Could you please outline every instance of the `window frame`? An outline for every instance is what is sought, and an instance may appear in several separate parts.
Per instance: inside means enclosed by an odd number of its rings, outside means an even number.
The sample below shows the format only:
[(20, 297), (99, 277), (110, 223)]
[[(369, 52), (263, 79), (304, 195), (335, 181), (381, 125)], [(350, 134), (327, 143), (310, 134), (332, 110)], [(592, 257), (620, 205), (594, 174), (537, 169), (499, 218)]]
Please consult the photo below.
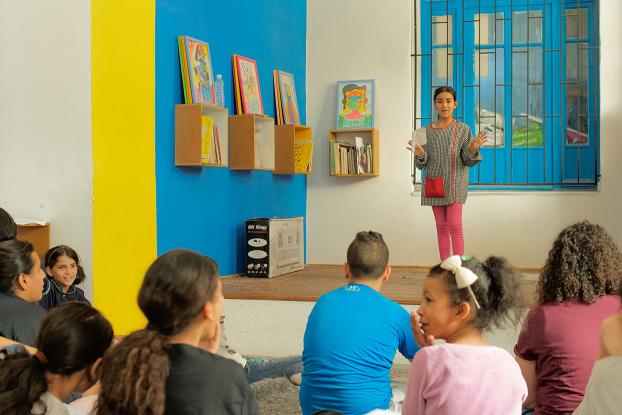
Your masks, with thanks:
[[(441, 84), (432, 78), (434, 67), (432, 51), (436, 48), (452, 48), (452, 77), (444, 77), (458, 92), (459, 105), (453, 117), (466, 123), (475, 131), (476, 115), (474, 111), (464, 111), (465, 108), (477, 108), (475, 85), (474, 54), (476, 50), (503, 49), (503, 84), (495, 86), (494, 98), (497, 103), (498, 88), (503, 91), (503, 144), (481, 148), (484, 158), (493, 158), (492, 166), (485, 166), (487, 170), (482, 174), (482, 164), (470, 170), (470, 187), (474, 190), (596, 190), (600, 179), (599, 79), (598, 32), (598, 0), (420, 0), (419, 16), (415, 15), (415, 24), (420, 30), (414, 35), (421, 40), (420, 49), (412, 54), (414, 60), (413, 71), (420, 69), (414, 76), (415, 93), (420, 95), (420, 114), (415, 113), (414, 128), (431, 122), (434, 112), (432, 104), (432, 90)], [(514, 86), (512, 78), (512, 49), (517, 47), (541, 47), (542, 99), (542, 145), (514, 146), (512, 92)], [(567, 143), (567, 101), (566, 80), (567, 45), (572, 43), (580, 44), (587, 43), (587, 121), (588, 143)], [(513, 43), (513, 12), (541, 10), (541, 42)], [(485, 13), (492, 14), (495, 18), (493, 43), (485, 45), (467, 41), (476, 31), (476, 15)], [(582, 38), (578, 29), (576, 39), (568, 40), (566, 36), (566, 10), (587, 8), (587, 37)], [(451, 42), (441, 45), (432, 45), (433, 33), (432, 16), (452, 15)], [(496, 13), (503, 13), (503, 43), (496, 42)], [(522, 179), (513, 179), (513, 173), (520, 172), (522, 159), (525, 163)], [(577, 173), (575, 177), (568, 176), (572, 171), (572, 157), (576, 157)], [(541, 174), (536, 167), (529, 168), (529, 162), (541, 164)], [(527, 95), (527, 118), (531, 115), (529, 111), (529, 95)], [(540, 176), (529, 180), (533, 170)], [(473, 30), (465, 29), (465, 25), (472, 22)], [(577, 71), (581, 70), (581, 62), (577, 62)], [(581, 171), (582, 162), (589, 167)], [(556, 92), (556, 85), (565, 87)], [(493, 70), (497, 73), (496, 61)], [(417, 99), (415, 94), (415, 110), (417, 105)], [(579, 130), (581, 120), (576, 123)]]

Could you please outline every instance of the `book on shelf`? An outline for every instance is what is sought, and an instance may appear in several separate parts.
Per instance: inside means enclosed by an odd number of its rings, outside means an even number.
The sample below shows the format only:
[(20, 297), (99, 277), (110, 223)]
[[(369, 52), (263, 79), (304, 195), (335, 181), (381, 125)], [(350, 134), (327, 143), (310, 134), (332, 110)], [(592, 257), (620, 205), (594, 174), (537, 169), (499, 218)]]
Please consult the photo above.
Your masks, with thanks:
[(214, 118), (210, 116), (202, 116), (201, 152), (201, 163), (207, 165), (222, 164), (222, 158), (220, 144), (220, 139), (218, 129), (214, 122)]
[(282, 115), (281, 100), (279, 86), (278, 74), (278, 70), (273, 70), (274, 93), (275, 95), (275, 109), (277, 125), (283, 124)]
[(201, 120), (202, 120), (201, 148), (201, 164), (209, 164), (211, 157), (211, 147), (213, 135), (214, 120), (213, 117), (204, 115)]
[(294, 144), (294, 169), (295, 173), (311, 173), (312, 169), (313, 142), (309, 141), (310, 142), (302, 142)]

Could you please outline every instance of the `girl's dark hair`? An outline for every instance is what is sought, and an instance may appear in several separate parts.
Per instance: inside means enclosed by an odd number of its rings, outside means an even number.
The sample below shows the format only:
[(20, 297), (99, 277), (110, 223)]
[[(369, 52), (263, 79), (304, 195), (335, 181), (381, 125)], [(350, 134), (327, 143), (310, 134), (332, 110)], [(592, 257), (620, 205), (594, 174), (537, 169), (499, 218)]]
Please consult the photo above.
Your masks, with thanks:
[[(74, 282), (75, 285), (82, 283), (85, 280), (86, 276), (83, 268), (80, 264), (79, 257), (76, 251), (70, 247), (65, 245), (58, 245), (48, 250), (45, 255), (44, 262), (44, 268), (50, 267), (51, 269), (55, 265), (58, 260), (58, 258), (64, 255), (69, 257), (74, 260), (77, 266), (77, 271), (76, 278)], [(47, 276), (51, 278), (53, 276), (49, 275)], [(47, 269), (46, 272), (47, 275)]]
[(15, 222), (11, 216), (8, 212), (1, 208), (0, 209), (0, 241), (15, 239), (17, 235), (17, 226)]
[(33, 357), (25, 350), (4, 357), (0, 362), (0, 414), (30, 415), (34, 403), (39, 401), (40, 397), (48, 388), (45, 372), (64, 375), (70, 375), (78, 371), (90, 367), (109, 347), (113, 339), (113, 331), (110, 324), (99, 311), (85, 304), (74, 302), (68, 302), (50, 310), (42, 321), (36, 345), (39, 353)]
[(433, 267), (428, 276), (442, 278), (450, 296), (452, 305), (456, 306), (462, 303), (469, 303), (476, 314), (473, 323), (474, 327), (481, 331), (487, 331), (494, 327), (503, 328), (509, 324), (515, 326), (520, 323), (524, 306), (524, 301), (520, 287), (520, 273), (503, 258), (492, 256), (482, 262), (474, 257), (463, 261), (462, 266), (467, 268), (474, 272), (479, 278), (470, 286), (481, 308), (477, 309), (469, 293), (467, 288), (458, 288), (456, 284), (455, 275), (451, 272), (441, 268), (440, 264)]
[(453, 97), (454, 101), (457, 101), (457, 96), (456, 92), (453, 87), (449, 86), (442, 86), (435, 89), (433, 99), (435, 101), (437, 97), (440, 93), (446, 92), (450, 93)]
[(618, 247), (602, 226), (584, 221), (572, 225), (561, 231), (549, 252), (547, 260), (541, 272), (538, 284), (538, 300), (540, 304), (551, 302), (561, 303), (573, 299), (578, 299), (588, 304), (594, 303), (598, 298), (608, 294), (617, 294), (618, 282), (622, 273), (622, 255)]
[(33, 245), (27, 241), (13, 239), (0, 242), (0, 293), (7, 293), (11, 292), (15, 279), (22, 273), (26, 274), (30, 273), (34, 265), (31, 255), (34, 251)]
[(216, 263), (210, 258), (188, 250), (175, 250), (164, 254), (155, 260), (147, 271), (138, 296), (138, 304), (148, 321), (147, 329), (132, 333), (106, 354), (102, 365), (101, 388), (98, 404), (98, 415), (159, 415), (165, 413), (166, 381), (170, 370), (168, 356), (164, 346), (167, 338), (183, 331), (193, 322), (204, 305), (214, 299), (218, 284), (218, 268)]

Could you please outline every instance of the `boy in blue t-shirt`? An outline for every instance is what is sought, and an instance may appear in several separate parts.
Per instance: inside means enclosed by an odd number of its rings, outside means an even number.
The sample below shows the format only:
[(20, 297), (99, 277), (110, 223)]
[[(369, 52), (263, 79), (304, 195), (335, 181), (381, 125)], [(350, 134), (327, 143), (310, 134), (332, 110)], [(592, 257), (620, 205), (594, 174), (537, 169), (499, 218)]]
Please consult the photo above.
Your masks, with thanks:
[(386, 410), (388, 415), (391, 404), (390, 370), (397, 349), (406, 359), (411, 359), (418, 350), (410, 324), (410, 314), (400, 305), (379, 293), (380, 289), (389, 279), (391, 268), (388, 264), (389, 254), (388, 249), (380, 233), (370, 231), (358, 233), (348, 249), (347, 262), (344, 267), (347, 285), (323, 295), (316, 303), (308, 319), (304, 340), (302, 385), (300, 391), (300, 402), (303, 415), (310, 415), (322, 410), (332, 409), (348, 414), (365, 414), (374, 410)]

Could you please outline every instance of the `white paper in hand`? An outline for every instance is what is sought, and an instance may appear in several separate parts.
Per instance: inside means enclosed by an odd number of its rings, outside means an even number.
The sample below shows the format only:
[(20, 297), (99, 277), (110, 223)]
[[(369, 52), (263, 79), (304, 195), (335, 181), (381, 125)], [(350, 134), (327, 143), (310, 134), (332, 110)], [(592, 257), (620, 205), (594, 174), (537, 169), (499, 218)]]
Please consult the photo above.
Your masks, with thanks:
[(422, 127), (424, 128), (419, 128), (413, 131), (412, 134), (412, 139), (415, 144), (418, 144), (422, 146), (426, 144), (427, 143), (427, 139), (426, 128)]

